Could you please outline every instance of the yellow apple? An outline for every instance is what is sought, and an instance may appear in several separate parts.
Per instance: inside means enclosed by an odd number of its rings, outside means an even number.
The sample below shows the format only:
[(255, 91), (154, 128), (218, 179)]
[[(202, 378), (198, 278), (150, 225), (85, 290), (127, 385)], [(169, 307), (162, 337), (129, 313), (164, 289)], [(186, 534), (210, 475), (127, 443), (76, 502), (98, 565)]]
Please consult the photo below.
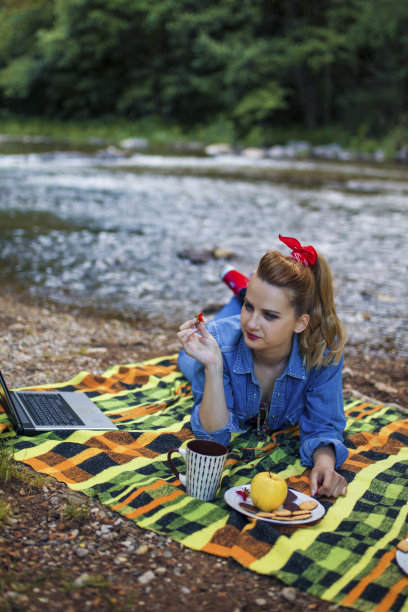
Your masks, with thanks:
[(269, 472), (260, 472), (251, 480), (250, 492), (250, 496), (253, 504), (260, 509), (267, 512), (270, 512), (280, 507), (286, 498), (288, 490), (287, 484), (285, 480), (276, 474)]

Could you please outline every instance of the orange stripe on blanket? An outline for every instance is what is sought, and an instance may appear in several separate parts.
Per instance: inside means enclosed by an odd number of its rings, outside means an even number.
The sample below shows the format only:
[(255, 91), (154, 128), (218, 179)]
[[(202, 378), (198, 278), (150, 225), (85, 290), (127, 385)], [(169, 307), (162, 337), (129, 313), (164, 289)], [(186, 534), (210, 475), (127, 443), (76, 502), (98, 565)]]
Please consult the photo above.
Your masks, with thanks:
[[(382, 428), (379, 432), (374, 434), (366, 432), (348, 436), (353, 443), (356, 439), (358, 446), (354, 451), (350, 451), (354, 454), (357, 454), (363, 451), (372, 449), (378, 447), (384, 447), (392, 434), (396, 431), (401, 432), (401, 425), (405, 423), (406, 425), (406, 433), (408, 436), (408, 422), (405, 418), (401, 420), (392, 422)], [(403, 443), (397, 440), (392, 440), (392, 446), (398, 449), (404, 446)], [(366, 443), (358, 444), (358, 440), (361, 436), (366, 439)]]
[(230, 552), (230, 556), (241, 563), (245, 567), (249, 567), (253, 562), (258, 559), (247, 551), (242, 548), (238, 546), (233, 546)]
[[(61, 472), (76, 466), (81, 463), (100, 454), (102, 452), (98, 449), (92, 448), (87, 448), (82, 452), (69, 458), (64, 457), (56, 453), (50, 452), (38, 457), (34, 457), (23, 462), (34, 466), (34, 464), (40, 466), (42, 465), (48, 469), (50, 473)], [(55, 461), (47, 461), (47, 457), (52, 455)], [(91, 478), (91, 475), (87, 476)]]
[(227, 557), (230, 555), (230, 547), (224, 546), (210, 542), (206, 543), (201, 549), (202, 552), (207, 552), (205, 553), (216, 555), (216, 556)]
[[(155, 451), (148, 448), (150, 443), (156, 439), (158, 434), (154, 431), (146, 431), (135, 439), (128, 433), (124, 431), (111, 431), (100, 435), (94, 436), (88, 440), (87, 444), (109, 453), (123, 454), (131, 457), (146, 456), (154, 458), (161, 454), (160, 450)], [(191, 431), (183, 428), (175, 434), (180, 441), (180, 445), (186, 439), (193, 437)]]
[(301, 474), (292, 476), (288, 478), (288, 486), (293, 489), (300, 492), (310, 495), (310, 485), (309, 480), (310, 472), (310, 468), (308, 468)]
[(118, 418), (113, 414), (110, 415), (111, 420), (115, 423), (117, 423), (131, 419), (139, 418), (159, 411), (165, 409), (168, 405), (166, 402), (161, 404), (156, 404), (132, 407), (127, 410), (122, 412), (122, 416)]
[(157, 480), (152, 484), (136, 490), (131, 493), (131, 494), (118, 504), (112, 506), (112, 509), (117, 510), (122, 508), (127, 505), (137, 497), (146, 491), (151, 491), (160, 488), (164, 484), (166, 484), (166, 482), (162, 480)]
[[(368, 416), (377, 412), (383, 408), (385, 406), (382, 404), (378, 404), (370, 410), (361, 413), (355, 417), (354, 416), (354, 421), (357, 421)], [(353, 410), (349, 411), (353, 413)], [(359, 408), (362, 409), (361, 405)]]
[(348, 594), (340, 603), (344, 606), (352, 606), (354, 602), (358, 599), (363, 592), (370, 583), (380, 576), (393, 559), (395, 556), (395, 549), (391, 550), (393, 551), (389, 551), (383, 555), (377, 564), (370, 573), (365, 576)]
[(168, 502), (172, 501), (178, 497), (186, 494), (180, 490), (175, 490), (170, 494), (166, 496), (160, 497), (151, 501), (150, 503), (132, 511), (126, 514), (125, 513), (126, 518), (135, 518), (141, 515), (146, 514), (157, 507), (162, 505)]
[(391, 609), (392, 604), (394, 603), (397, 597), (404, 589), (408, 584), (408, 577), (404, 576), (396, 583), (390, 588), (385, 596), (381, 602), (374, 608), (373, 612), (386, 612)]
[(119, 372), (112, 374), (111, 380), (117, 380), (127, 385), (141, 386), (148, 383), (151, 376), (158, 378), (162, 378), (169, 375), (177, 369), (177, 364), (170, 366), (161, 366), (163, 367), (149, 365), (144, 367), (125, 368), (120, 368)]
[(350, 409), (345, 411), (345, 414), (346, 416), (351, 414), (357, 410), (359, 412), (361, 412), (366, 408), (372, 405), (368, 401), (367, 403), (361, 404), (360, 404), (356, 407), (350, 408)]

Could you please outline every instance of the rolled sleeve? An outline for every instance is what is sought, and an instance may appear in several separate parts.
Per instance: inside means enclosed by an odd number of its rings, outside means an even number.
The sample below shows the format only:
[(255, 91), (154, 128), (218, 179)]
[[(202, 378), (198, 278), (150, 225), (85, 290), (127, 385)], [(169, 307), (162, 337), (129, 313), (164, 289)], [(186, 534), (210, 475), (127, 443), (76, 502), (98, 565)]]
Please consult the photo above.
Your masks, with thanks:
[(309, 381), (306, 397), (306, 407), (299, 420), (301, 444), (300, 452), (302, 464), (308, 466), (313, 466), (313, 454), (316, 449), (321, 446), (333, 445), (336, 456), (335, 466), (337, 470), (348, 457), (348, 451), (344, 444), (343, 435), (346, 423), (342, 391), (342, 375), (343, 357), (337, 365), (332, 365), (318, 369)]

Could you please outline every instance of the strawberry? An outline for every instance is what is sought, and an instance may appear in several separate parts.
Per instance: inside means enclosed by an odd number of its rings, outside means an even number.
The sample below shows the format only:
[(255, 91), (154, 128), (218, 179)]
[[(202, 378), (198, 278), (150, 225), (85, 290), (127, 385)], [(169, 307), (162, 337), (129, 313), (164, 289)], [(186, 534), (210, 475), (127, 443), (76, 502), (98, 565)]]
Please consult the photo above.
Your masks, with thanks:
[(204, 323), (204, 317), (203, 313), (200, 313), (195, 315), (196, 319), (196, 323), (198, 324), (200, 323)]

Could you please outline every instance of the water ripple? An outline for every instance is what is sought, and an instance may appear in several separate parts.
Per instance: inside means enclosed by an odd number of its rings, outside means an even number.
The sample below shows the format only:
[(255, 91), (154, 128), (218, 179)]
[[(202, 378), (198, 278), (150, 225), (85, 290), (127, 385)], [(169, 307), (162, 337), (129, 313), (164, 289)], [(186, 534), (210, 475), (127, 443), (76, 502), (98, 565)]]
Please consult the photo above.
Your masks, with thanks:
[[(194, 265), (179, 254), (185, 249), (210, 250), (221, 247), (234, 252), (233, 263), (249, 274), (266, 248), (281, 248), (277, 233), (296, 236), (309, 244), (313, 244), (330, 260), (337, 282), (339, 312), (347, 325), (353, 342), (402, 355), (408, 354), (406, 237), (408, 233), (408, 183), (401, 168), (364, 167), (351, 164), (258, 160), (182, 158), (140, 155), (124, 160), (102, 160), (95, 155), (53, 154), (46, 155), (0, 155), (0, 279), (4, 287), (24, 287), (28, 294), (132, 317), (156, 317), (174, 326), (207, 304), (223, 304), (229, 297), (228, 289), (219, 281), (219, 272), (224, 262), (211, 258), (203, 265)], [(268, 176), (261, 173), (272, 169), (290, 173), (283, 176)], [(305, 184), (306, 173), (321, 177)]]

